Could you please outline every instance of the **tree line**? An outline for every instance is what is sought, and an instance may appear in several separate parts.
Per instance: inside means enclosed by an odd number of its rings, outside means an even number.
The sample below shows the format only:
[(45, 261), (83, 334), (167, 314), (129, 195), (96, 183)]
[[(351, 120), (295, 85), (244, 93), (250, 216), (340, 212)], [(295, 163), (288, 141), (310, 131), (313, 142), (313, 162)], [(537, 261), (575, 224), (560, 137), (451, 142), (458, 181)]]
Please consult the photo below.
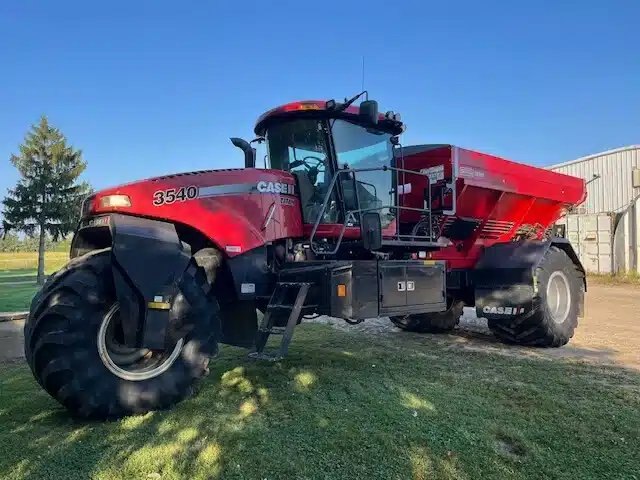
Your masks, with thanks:
[[(17, 152), (11, 155), (9, 161), (18, 170), (20, 177), (15, 187), (8, 189), (6, 196), (2, 201), (2, 236), (5, 246), (22, 241), (25, 246), (37, 241), (38, 261), (37, 282), (42, 285), (44, 278), (44, 253), (48, 244), (62, 240), (75, 229), (82, 203), (91, 190), (90, 184), (79, 179), (87, 167), (81, 151), (68, 144), (67, 139), (59, 129), (50, 124), (46, 116), (42, 116), (38, 123), (31, 126)], [(26, 238), (21, 240), (19, 233)]]
[[(35, 237), (20, 236), (13, 233), (8, 233), (0, 238), (0, 253), (38, 252), (39, 246), (39, 239)], [(70, 239), (55, 241), (48, 235), (45, 242), (45, 251), (55, 251), (60, 252), (64, 251), (68, 252), (70, 249)]]

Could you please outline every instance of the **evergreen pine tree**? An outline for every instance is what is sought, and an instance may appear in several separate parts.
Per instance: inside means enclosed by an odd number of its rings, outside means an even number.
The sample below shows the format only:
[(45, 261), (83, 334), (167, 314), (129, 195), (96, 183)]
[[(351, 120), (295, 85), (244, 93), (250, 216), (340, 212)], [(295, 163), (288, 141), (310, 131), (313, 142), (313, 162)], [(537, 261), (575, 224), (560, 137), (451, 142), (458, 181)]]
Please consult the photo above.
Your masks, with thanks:
[(79, 215), (82, 201), (91, 190), (87, 183), (77, 180), (86, 167), (81, 151), (69, 146), (65, 137), (58, 129), (50, 125), (46, 117), (42, 116), (38, 124), (32, 126), (19, 149), (19, 154), (11, 156), (10, 161), (18, 170), (21, 176), (15, 188), (9, 190), (9, 194), (3, 201), (4, 230), (15, 230), (23, 232), (29, 236), (39, 235), (39, 251), (37, 280), (40, 285), (44, 280), (44, 253), (46, 236), (50, 235), (55, 241), (64, 237), (75, 228), (75, 224)]

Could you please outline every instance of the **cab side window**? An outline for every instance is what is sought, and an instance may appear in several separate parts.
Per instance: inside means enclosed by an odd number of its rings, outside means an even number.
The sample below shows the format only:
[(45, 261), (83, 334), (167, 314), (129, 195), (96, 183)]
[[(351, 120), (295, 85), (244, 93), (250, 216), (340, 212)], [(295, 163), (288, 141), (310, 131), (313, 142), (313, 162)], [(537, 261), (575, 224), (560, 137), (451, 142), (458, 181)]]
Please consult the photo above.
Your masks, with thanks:
[(390, 167), (393, 156), (392, 145), (388, 134), (367, 131), (361, 127), (342, 120), (335, 120), (332, 125), (332, 131), (339, 168), (346, 166), (353, 169), (380, 168), (380, 170), (353, 173), (348, 177), (343, 177), (342, 184), (347, 211), (357, 209), (375, 211), (380, 214), (383, 227), (389, 226), (395, 217), (395, 210), (388, 207), (394, 205), (393, 186), (393, 179), (394, 171), (381, 169), (385, 166)]
[[(330, 166), (327, 142), (322, 122), (315, 120), (295, 120), (295, 121), (279, 124), (268, 130), (267, 138), (271, 168), (280, 169), (290, 172), (296, 177), (302, 209), (304, 223), (315, 223), (322, 209), (322, 204), (327, 192), (333, 173)], [(327, 208), (322, 215), (321, 223), (337, 223), (339, 218), (339, 211), (337, 201), (337, 193), (334, 189)]]

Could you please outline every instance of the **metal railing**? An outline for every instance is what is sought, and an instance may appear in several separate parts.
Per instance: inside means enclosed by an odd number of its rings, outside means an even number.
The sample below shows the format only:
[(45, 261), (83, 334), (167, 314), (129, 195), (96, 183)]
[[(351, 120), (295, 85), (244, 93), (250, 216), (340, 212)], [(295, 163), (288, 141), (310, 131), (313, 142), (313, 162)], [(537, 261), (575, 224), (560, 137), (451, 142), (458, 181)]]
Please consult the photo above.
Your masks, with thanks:
[[(397, 245), (406, 244), (406, 245), (418, 243), (423, 246), (438, 246), (433, 240), (431, 198), (431, 184), (428, 173), (387, 166), (356, 169), (347, 168), (339, 170), (333, 175), (314, 224), (310, 237), (310, 247), (314, 253), (330, 255), (337, 253), (344, 237), (348, 224), (357, 222), (357, 215), (369, 212), (387, 209), (395, 211), (396, 226), (395, 233), (390, 240), (386, 240), (387, 244), (393, 243)], [(389, 193), (395, 193), (395, 205), (382, 205), (377, 207), (363, 208), (358, 208), (346, 211), (344, 217), (341, 229), (333, 249), (329, 250), (320, 250), (316, 249), (314, 240), (336, 185), (341, 175), (353, 174), (354, 194), (357, 207), (360, 207), (357, 184), (357, 173), (369, 172), (386, 171), (427, 177), (428, 194), (424, 201), (428, 204), (423, 208), (418, 208), (399, 205), (400, 191), (397, 181), (395, 191)], [(414, 232), (407, 234), (400, 234), (400, 214), (402, 210), (419, 212), (423, 214), (420, 222), (428, 219), (427, 235), (418, 235)], [(407, 195), (407, 191), (403, 191), (403, 195)], [(407, 189), (405, 183), (402, 189)]]

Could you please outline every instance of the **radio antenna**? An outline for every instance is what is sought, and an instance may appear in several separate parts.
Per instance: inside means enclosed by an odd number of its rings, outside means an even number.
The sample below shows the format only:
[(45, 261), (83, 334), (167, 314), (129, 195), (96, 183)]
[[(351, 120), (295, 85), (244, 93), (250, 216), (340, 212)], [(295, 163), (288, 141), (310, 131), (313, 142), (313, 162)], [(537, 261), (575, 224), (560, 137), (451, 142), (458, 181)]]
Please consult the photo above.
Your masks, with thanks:
[(361, 75), (361, 91), (364, 91), (365, 73), (365, 57), (363, 54), (362, 59), (362, 70)]

